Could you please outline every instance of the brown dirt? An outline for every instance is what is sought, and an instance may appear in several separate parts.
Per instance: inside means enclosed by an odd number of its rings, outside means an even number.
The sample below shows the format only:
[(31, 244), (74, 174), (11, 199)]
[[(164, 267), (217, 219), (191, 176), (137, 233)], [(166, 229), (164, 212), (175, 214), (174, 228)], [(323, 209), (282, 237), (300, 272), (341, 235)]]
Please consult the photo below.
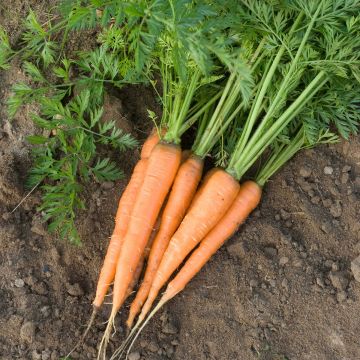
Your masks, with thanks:
[[(355, 281), (350, 269), (350, 261), (360, 254), (360, 138), (353, 138), (350, 142), (303, 152), (294, 159), (266, 186), (262, 203), (236, 235), (219, 251), (182, 294), (168, 304), (143, 332), (133, 351), (131, 359), (218, 360), (236, 359), (307, 360), (355, 360), (360, 358), (359, 332), (360, 284)], [(126, 180), (103, 186), (94, 183), (87, 187), (84, 196), (89, 210), (80, 214), (78, 223), (83, 242), (83, 247), (74, 247), (47, 234), (36, 210), (41, 195), (35, 191), (14, 214), (10, 212), (25, 194), (23, 183), (30, 165), (29, 150), (24, 137), (35, 132), (29, 117), (30, 107), (23, 109), (11, 123), (7, 119), (4, 102), (8, 96), (11, 84), (26, 77), (15, 62), (11, 70), (0, 74), (0, 170), (0, 359), (58, 359), (69, 351), (80, 334), (79, 327), (85, 324), (91, 311), (90, 305), (98, 272), (112, 228), (117, 199), (125, 186)], [(139, 87), (131, 87), (115, 93), (106, 109), (141, 140), (150, 128), (145, 109), (157, 107), (152, 91)], [(26, 0), (5, 5), (10, 15), (5, 14), (0, 6), (0, 24), (10, 31), (15, 42), (20, 32), (18, 22), (25, 16), (31, 3), (36, 11), (45, 13), (47, 2)], [(73, 359), (94, 359), (109, 310), (107, 305), (101, 313), (84, 346), (73, 355)], [(128, 176), (139, 155), (135, 151), (117, 160)], [(125, 309), (117, 319), (117, 332), (111, 343), (112, 350), (124, 337)], [(333, 174), (325, 174), (324, 169), (327, 165), (332, 168)]]

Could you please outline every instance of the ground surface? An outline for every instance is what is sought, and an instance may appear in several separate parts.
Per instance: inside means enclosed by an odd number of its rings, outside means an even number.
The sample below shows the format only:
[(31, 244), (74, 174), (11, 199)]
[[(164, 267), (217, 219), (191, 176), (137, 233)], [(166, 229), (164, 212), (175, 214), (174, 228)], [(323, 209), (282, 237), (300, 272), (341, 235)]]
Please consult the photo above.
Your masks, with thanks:
[[(181, 295), (169, 303), (143, 333), (129, 359), (220, 360), (236, 359), (307, 360), (355, 360), (360, 358), (360, 283), (356, 282), (350, 268), (351, 261), (360, 254), (360, 138), (353, 138), (351, 142), (304, 152), (298, 156), (266, 186), (262, 203), (236, 235), (221, 249)], [(112, 227), (117, 200), (127, 180), (99, 185), (94, 183), (83, 193), (89, 210), (80, 215), (78, 223), (83, 241), (83, 247), (74, 247), (48, 235), (36, 211), (40, 194), (36, 192), (13, 213), (9, 213), (26, 193), (23, 186), (30, 162), (25, 136), (33, 133), (34, 129), (28, 115), (32, 108), (24, 108), (12, 122), (8, 121), (4, 105), (11, 84), (25, 78), (18, 64), (14, 63), (11, 70), (0, 74), (0, 337), (0, 359), (58, 359), (69, 351), (80, 333), (79, 326), (85, 324), (91, 311), (90, 305), (98, 272)], [(107, 110), (140, 139), (146, 135), (146, 108), (157, 108), (151, 92), (139, 87), (122, 90), (108, 102)], [(0, 6), (0, 22), (10, 33), (15, 42), (20, 32), (19, 23), (27, 13), (30, 5), (40, 14), (49, 10), (47, 1), (17, 1)], [(93, 359), (109, 310), (108, 305), (100, 315), (84, 346), (73, 355), (73, 359)], [(128, 176), (138, 157), (138, 151), (121, 156), (118, 161)], [(125, 335), (122, 329), (126, 315), (125, 310), (119, 317), (117, 325), (118, 331), (110, 344), (113, 349)]]

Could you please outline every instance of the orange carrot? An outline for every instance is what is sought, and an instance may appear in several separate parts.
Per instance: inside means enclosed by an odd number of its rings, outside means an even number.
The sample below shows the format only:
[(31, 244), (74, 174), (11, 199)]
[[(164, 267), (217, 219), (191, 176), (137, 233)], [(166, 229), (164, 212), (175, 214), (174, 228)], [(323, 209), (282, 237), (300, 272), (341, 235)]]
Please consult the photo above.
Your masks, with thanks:
[(181, 161), (181, 149), (177, 145), (160, 142), (156, 145), (151, 153), (146, 171), (144, 180), (136, 198), (126, 234), (124, 239), (116, 269), (113, 294), (113, 305), (107, 328), (106, 329), (99, 350), (99, 357), (103, 354), (105, 358), (106, 348), (115, 317), (125, 299), (127, 289), (132, 280), (134, 271), (138, 264), (166, 196), (173, 182)]
[(177, 174), (167, 203), (164, 210), (161, 220), (161, 226), (152, 246), (144, 278), (135, 298), (131, 305), (127, 324), (130, 329), (134, 319), (140, 310), (148, 294), (154, 277), (165, 251), (172, 236), (180, 224), (190, 204), (195, 193), (202, 174), (203, 164), (203, 160), (196, 155), (192, 155), (181, 165)]
[(120, 252), (124, 236), (125, 236), (131, 213), (138, 191), (143, 182), (148, 162), (148, 157), (159, 139), (157, 132), (153, 131), (145, 142), (141, 152), (141, 157), (134, 169), (132, 175), (128, 184), (120, 199), (115, 219), (115, 228), (113, 232), (99, 277), (95, 298), (93, 302), (93, 305), (95, 309), (101, 306), (110, 285), (114, 279), (116, 267)]
[(223, 217), (201, 242), (197, 249), (195, 250), (172, 281), (168, 285), (159, 303), (163, 304), (172, 298), (183, 289), (205, 264), (218, 249), (223, 245), (226, 240), (232, 236), (249, 215), (257, 206), (260, 202), (262, 191), (261, 187), (255, 181), (247, 181), (242, 184), (239, 192), (235, 200), (229, 209)]
[(142, 309), (138, 322), (142, 321), (150, 309), (154, 300), (162, 287), (185, 258), (191, 251), (208, 233), (218, 222), (224, 215), (235, 199), (239, 190), (239, 183), (228, 173), (220, 169), (216, 169), (209, 177), (199, 196), (186, 215), (178, 229), (173, 236), (164, 254), (152, 283), (148, 297)]

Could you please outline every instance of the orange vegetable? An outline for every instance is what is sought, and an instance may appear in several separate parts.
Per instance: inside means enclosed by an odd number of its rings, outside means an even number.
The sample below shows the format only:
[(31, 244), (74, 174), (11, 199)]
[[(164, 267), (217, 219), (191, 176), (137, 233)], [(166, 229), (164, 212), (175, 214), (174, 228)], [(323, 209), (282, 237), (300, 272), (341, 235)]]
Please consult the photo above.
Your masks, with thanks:
[(225, 214), (235, 199), (239, 190), (239, 184), (231, 175), (220, 169), (216, 169), (208, 178), (205, 185), (200, 191), (200, 194), (189, 210), (178, 229), (173, 236), (167, 248), (154, 278), (152, 284), (148, 297), (143, 307), (138, 321), (142, 321), (150, 309), (161, 288), (180, 265), (185, 258), (191, 251), (209, 232), (219, 221)]
[(136, 165), (133, 171), (132, 175), (128, 184), (120, 199), (115, 219), (115, 228), (113, 232), (99, 277), (97, 285), (96, 294), (93, 303), (95, 309), (100, 307), (105, 297), (110, 285), (114, 280), (117, 262), (119, 257), (120, 251), (127, 229), (130, 217), (138, 191), (143, 182), (148, 162), (148, 158), (152, 150), (159, 140), (157, 132), (153, 131), (143, 145), (141, 153), (141, 158)]
[(247, 181), (242, 184), (238, 194), (235, 200), (229, 209), (223, 217), (201, 242), (197, 249), (195, 250), (172, 281), (168, 285), (159, 303), (163, 304), (172, 298), (183, 289), (219, 248), (223, 245), (225, 241), (233, 235), (241, 224), (245, 221), (251, 212), (256, 208), (260, 201), (262, 192), (261, 187), (255, 182), (251, 181)]
[(116, 270), (113, 293), (113, 305), (107, 328), (106, 329), (99, 350), (99, 356), (103, 353), (105, 357), (106, 348), (115, 317), (126, 297), (127, 290), (132, 280), (134, 272), (140, 260), (161, 208), (173, 182), (179, 167), (181, 159), (181, 149), (177, 145), (160, 142), (154, 148), (150, 156), (143, 183), (138, 192), (121, 250)]

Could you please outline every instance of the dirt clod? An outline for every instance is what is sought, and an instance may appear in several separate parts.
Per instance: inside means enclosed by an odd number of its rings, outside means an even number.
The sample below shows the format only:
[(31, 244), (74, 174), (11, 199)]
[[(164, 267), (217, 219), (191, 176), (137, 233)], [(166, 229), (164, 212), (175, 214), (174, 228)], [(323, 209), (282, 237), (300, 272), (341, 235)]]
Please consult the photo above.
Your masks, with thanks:
[(345, 290), (348, 284), (348, 279), (346, 278), (346, 274), (343, 272), (330, 272), (329, 277), (330, 280), (333, 286), (337, 289), (341, 290)]
[(72, 296), (81, 296), (85, 293), (84, 292), (78, 283), (74, 283), (76, 284), (67, 284), (67, 292)]
[(285, 265), (289, 262), (289, 258), (285, 256), (284, 256), (280, 258), (279, 262), (280, 266), (284, 266)]
[(269, 259), (273, 259), (277, 257), (278, 252), (276, 248), (271, 246), (268, 246), (264, 248), (264, 252), (265, 256), (269, 258)]
[(226, 248), (230, 256), (236, 258), (242, 258), (246, 256), (246, 254), (247, 250), (245, 245), (244, 242), (239, 241), (227, 246), (227, 248)]
[(34, 323), (30, 321), (29, 321), (27, 322), (26, 322), (21, 326), (20, 333), (21, 340), (26, 342), (31, 343), (33, 342), (35, 337), (35, 333), (36, 327)]
[(358, 256), (358, 257), (353, 260), (352, 259), (351, 266), (351, 270), (354, 277), (356, 281), (360, 282), (360, 256)]
[(171, 322), (167, 322), (163, 325), (162, 330), (162, 332), (166, 334), (177, 334), (178, 332), (178, 330), (175, 325)]
[(311, 176), (311, 169), (307, 167), (301, 167), (299, 171), (300, 176), (304, 178), (307, 178)]
[(141, 356), (139, 352), (132, 352), (128, 355), (128, 359), (131, 360), (140, 360)]

